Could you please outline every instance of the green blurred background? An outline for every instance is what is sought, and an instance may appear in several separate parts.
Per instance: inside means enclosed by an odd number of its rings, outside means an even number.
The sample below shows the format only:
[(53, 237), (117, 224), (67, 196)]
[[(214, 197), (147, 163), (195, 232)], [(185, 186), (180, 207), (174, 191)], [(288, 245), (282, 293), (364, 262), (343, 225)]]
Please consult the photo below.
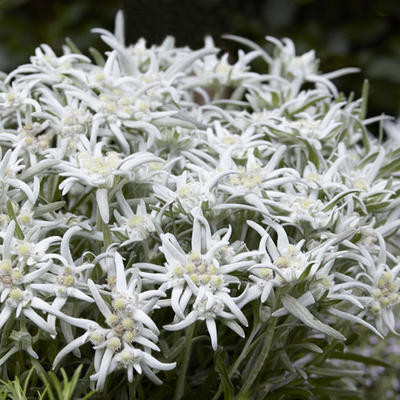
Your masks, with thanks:
[[(146, 37), (149, 43), (157, 43), (168, 33), (176, 35), (179, 45), (188, 44), (194, 47), (200, 46), (204, 34), (210, 33), (217, 37), (226, 32), (243, 35), (263, 44), (265, 35), (293, 38), (299, 52), (315, 49), (321, 61), (321, 70), (328, 72), (342, 67), (353, 66), (362, 68), (361, 74), (348, 76), (336, 82), (340, 89), (347, 93), (354, 91), (356, 95), (360, 95), (363, 79), (368, 78), (371, 84), (369, 110), (369, 116), (383, 113), (397, 115), (400, 111), (400, 0), (198, 0), (5, 0), (0, 0), (0, 70), (9, 71), (26, 61), (40, 43), (49, 43), (58, 53), (67, 35), (84, 50), (91, 46), (106, 50), (96, 35), (90, 34), (89, 29), (100, 26), (112, 30), (114, 15), (118, 9), (123, 8), (127, 16), (128, 37), (131, 42), (142, 36)], [(218, 45), (227, 46), (218, 41)]]

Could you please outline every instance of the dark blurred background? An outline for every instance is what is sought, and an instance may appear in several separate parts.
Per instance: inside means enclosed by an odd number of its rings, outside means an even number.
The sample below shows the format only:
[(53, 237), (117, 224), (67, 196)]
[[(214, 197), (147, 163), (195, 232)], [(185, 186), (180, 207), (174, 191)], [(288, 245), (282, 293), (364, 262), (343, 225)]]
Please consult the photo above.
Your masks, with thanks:
[[(84, 52), (91, 46), (106, 50), (96, 35), (90, 34), (89, 30), (94, 27), (113, 29), (114, 15), (118, 9), (123, 8), (127, 17), (127, 27), (129, 42), (145, 36), (149, 43), (159, 43), (166, 34), (174, 34), (179, 45), (187, 44), (194, 48), (201, 46), (204, 35), (209, 33), (218, 38), (226, 31), (244, 36), (264, 44), (264, 36), (289, 37), (294, 40), (299, 53), (315, 48), (321, 61), (321, 70), (327, 72), (343, 67), (356, 66), (362, 69), (360, 74), (349, 76), (336, 81), (340, 89), (347, 93), (353, 91), (359, 97), (364, 77), (371, 83), (369, 109), (369, 116), (383, 113), (397, 115), (400, 111), (400, 0), (154, 0), (0, 0), (0, 70), (9, 71), (26, 61), (40, 43), (48, 43), (59, 53), (65, 37), (69, 36)], [(218, 39), (217, 44), (225, 48), (233, 49), (232, 45)], [(257, 63), (254, 68), (262, 68)]]

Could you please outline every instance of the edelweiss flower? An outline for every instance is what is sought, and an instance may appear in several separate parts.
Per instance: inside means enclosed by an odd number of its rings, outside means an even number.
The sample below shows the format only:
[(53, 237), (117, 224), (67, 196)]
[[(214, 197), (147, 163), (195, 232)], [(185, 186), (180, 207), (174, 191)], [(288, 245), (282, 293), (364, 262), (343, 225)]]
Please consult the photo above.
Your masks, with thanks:
[[(176, 314), (182, 321), (164, 327), (176, 331), (192, 324), (197, 319), (205, 319), (211, 337), (213, 349), (216, 349), (217, 341), (215, 320), (218, 316), (223, 323), (241, 335), (243, 332), (240, 327), (233, 319), (238, 319), (242, 324), (247, 325), (247, 320), (229, 293), (228, 284), (239, 283), (238, 279), (229, 273), (247, 267), (254, 262), (247, 259), (251, 257), (251, 252), (240, 253), (230, 258), (228, 264), (220, 264), (218, 253), (220, 254), (229, 244), (231, 233), (230, 228), (221, 239), (217, 241), (213, 238), (208, 221), (203, 217), (200, 209), (195, 209), (193, 212), (194, 218), (191, 249), (190, 253), (186, 253), (172, 234), (161, 234), (162, 245), (160, 249), (166, 259), (166, 263), (163, 267), (150, 264), (137, 263), (136, 266), (143, 269), (153, 269), (156, 273), (140, 272), (142, 277), (152, 282), (160, 284), (160, 291), (171, 289), (171, 306)], [(195, 295), (195, 302), (190, 306), (190, 299)], [(192, 308), (188, 315), (184, 314), (188, 307)], [(224, 311), (227, 307), (230, 312)]]
[[(285, 146), (281, 146), (271, 157), (269, 161), (264, 166), (250, 151), (244, 168), (233, 165), (230, 169), (234, 171), (230, 177), (227, 177), (224, 183), (218, 184), (220, 189), (232, 195), (245, 195), (250, 193), (254, 193), (261, 197), (262, 190), (267, 190), (291, 182), (295, 182), (298, 178), (297, 171), (286, 168), (276, 168), (280, 161), (285, 151)], [(223, 163), (229, 163), (224, 160)], [(227, 154), (226, 158), (230, 157)]]
[(112, 231), (121, 233), (127, 237), (128, 239), (121, 243), (121, 247), (137, 241), (141, 241), (147, 238), (151, 232), (155, 232), (155, 228), (152, 216), (147, 213), (145, 203), (142, 199), (136, 208), (136, 212), (135, 214), (123, 196), (122, 192), (118, 192), (116, 197), (124, 215), (119, 214), (116, 210), (114, 212), (115, 218), (118, 225), (112, 229)]
[(1, 247), (2, 255), (2, 259), (0, 263), (0, 302), (2, 303), (0, 315), (0, 330), (14, 312), (16, 318), (23, 314), (41, 329), (55, 336), (55, 331), (34, 309), (44, 310), (39, 300), (38, 300), (31, 284), (44, 276), (51, 266), (51, 260), (47, 260), (35, 265), (35, 269), (27, 267), (24, 261), (20, 262), (12, 250), (12, 242), (14, 241), (15, 221), (11, 221), (3, 238), (3, 243)]
[[(128, 379), (133, 380), (132, 367), (141, 375), (142, 371), (152, 379), (154, 375), (150, 368), (165, 370), (174, 369), (175, 363), (161, 363), (151, 355), (151, 350), (160, 351), (156, 343), (159, 331), (157, 327), (148, 315), (159, 297), (164, 295), (162, 291), (152, 290), (145, 292), (140, 292), (140, 284), (134, 275), (128, 282), (122, 258), (119, 254), (113, 254), (115, 273), (115, 286), (111, 293), (111, 308), (102, 298), (97, 287), (91, 279), (87, 282), (94, 300), (99, 310), (104, 316), (108, 328), (104, 328), (95, 322), (84, 320), (71, 321), (72, 325), (76, 323), (86, 329), (86, 333), (67, 345), (56, 357), (53, 367), (55, 367), (65, 355), (89, 341), (94, 345), (95, 353), (95, 374), (90, 378), (97, 381), (97, 389), (101, 390), (104, 385), (106, 377), (119, 365), (125, 367), (128, 371)], [(140, 350), (135, 346), (141, 346), (145, 350)]]
[(60, 163), (59, 169), (63, 172), (59, 175), (68, 177), (60, 184), (60, 188), (65, 195), (74, 184), (78, 183), (96, 188), (96, 199), (99, 211), (104, 222), (108, 223), (109, 217), (108, 190), (113, 187), (115, 176), (124, 176), (129, 178), (131, 171), (144, 163), (160, 161), (159, 158), (147, 153), (137, 153), (121, 159), (119, 154), (111, 151), (104, 156), (102, 151), (103, 143), (99, 141), (95, 146), (93, 153), (90, 149), (90, 143), (86, 138), (82, 138), (82, 151), (68, 162), (64, 161)]

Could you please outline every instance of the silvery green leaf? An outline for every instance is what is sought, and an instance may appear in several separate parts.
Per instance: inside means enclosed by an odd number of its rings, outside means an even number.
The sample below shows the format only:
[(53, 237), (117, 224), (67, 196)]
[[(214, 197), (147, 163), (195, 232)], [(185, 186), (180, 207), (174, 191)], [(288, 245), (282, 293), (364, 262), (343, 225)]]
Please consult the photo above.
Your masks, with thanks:
[(378, 336), (383, 339), (383, 337), (381, 333), (373, 326), (369, 323), (358, 317), (349, 313), (338, 310), (332, 307), (327, 311), (330, 313), (340, 318), (348, 320), (353, 322), (358, 323), (366, 327)]
[(34, 212), (34, 217), (37, 218), (47, 213), (56, 211), (63, 207), (67, 203), (64, 201), (59, 201), (51, 203), (41, 206), (37, 207)]
[(306, 325), (310, 327), (327, 335), (343, 341), (347, 339), (343, 335), (333, 328), (325, 324), (313, 316), (310, 311), (293, 297), (289, 295), (284, 295), (281, 300), (283, 305), (289, 312), (300, 320)]

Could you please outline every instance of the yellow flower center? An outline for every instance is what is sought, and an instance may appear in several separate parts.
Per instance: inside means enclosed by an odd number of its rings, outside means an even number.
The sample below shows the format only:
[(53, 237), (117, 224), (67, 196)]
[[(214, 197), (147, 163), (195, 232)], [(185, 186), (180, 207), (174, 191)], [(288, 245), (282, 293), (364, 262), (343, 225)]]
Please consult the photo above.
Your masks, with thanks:
[(21, 299), (22, 295), (22, 291), (20, 289), (16, 288), (12, 290), (11, 289), (10, 296), (14, 301), (19, 301)]
[(110, 349), (116, 350), (120, 348), (121, 344), (121, 343), (120, 339), (116, 337), (113, 337), (109, 339), (107, 344)]
[(12, 267), (11, 268), (11, 263), (9, 261), (5, 260), (0, 263), (0, 272), (2, 273), (6, 273), (10, 271)]
[(128, 223), (131, 228), (135, 228), (136, 227), (142, 223), (143, 223), (143, 217), (139, 215), (135, 215), (129, 219), (129, 223)]

